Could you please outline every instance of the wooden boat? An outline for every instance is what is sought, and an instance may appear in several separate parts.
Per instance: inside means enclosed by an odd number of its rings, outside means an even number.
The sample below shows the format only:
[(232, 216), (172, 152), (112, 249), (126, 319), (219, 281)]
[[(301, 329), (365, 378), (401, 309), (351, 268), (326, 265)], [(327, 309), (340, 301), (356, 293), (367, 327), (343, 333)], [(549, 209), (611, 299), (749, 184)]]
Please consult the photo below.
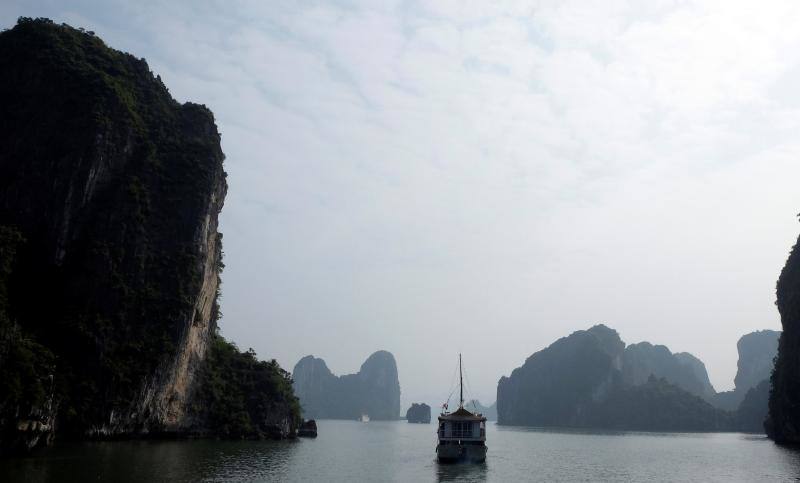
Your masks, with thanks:
[(487, 452), (486, 439), (486, 417), (479, 413), (473, 413), (464, 408), (463, 387), (463, 377), (461, 361), (461, 356), (459, 353), (459, 376), (460, 396), (458, 409), (453, 412), (447, 412), (446, 407), (438, 418), (439, 423), (438, 432), (438, 443), (436, 449), (438, 460), (442, 462), (474, 462), (479, 463), (485, 461)]

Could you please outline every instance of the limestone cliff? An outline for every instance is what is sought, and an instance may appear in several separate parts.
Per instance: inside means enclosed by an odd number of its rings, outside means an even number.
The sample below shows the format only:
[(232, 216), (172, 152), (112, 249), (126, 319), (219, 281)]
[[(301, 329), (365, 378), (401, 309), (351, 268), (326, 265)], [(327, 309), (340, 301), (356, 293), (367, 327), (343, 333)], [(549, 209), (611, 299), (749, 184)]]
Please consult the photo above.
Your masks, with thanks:
[(628, 384), (635, 385), (645, 384), (651, 375), (657, 378), (664, 378), (673, 384), (691, 393), (708, 400), (714, 396), (715, 392), (710, 382), (705, 366), (702, 361), (688, 353), (678, 353), (674, 354), (664, 345), (653, 345), (648, 342), (641, 342), (636, 344), (630, 344), (625, 349), (623, 357), (623, 381)]
[(742, 401), (739, 405), (735, 414), (737, 430), (745, 432), (761, 433), (765, 433), (765, 421), (768, 415), (768, 407), (771, 383), (769, 379), (763, 379), (760, 383), (755, 386), (748, 389)]
[(772, 388), (769, 399), (769, 416), (766, 426), (768, 436), (780, 443), (800, 443), (800, 381), (800, 256), (800, 238), (792, 250), (777, 282), (777, 306), (780, 314), (783, 331), (780, 337), (777, 356), (771, 380)]
[[(45, 378), (52, 381), (53, 407), (60, 435), (79, 437), (179, 433), (202, 426), (190, 407), (195, 398), (196, 380), (215, 332), (222, 251), (218, 222), (227, 188), (219, 135), (211, 112), (202, 105), (176, 102), (144, 60), (109, 48), (93, 34), (43, 19), (21, 19), (14, 28), (0, 33), (0, 186), (0, 226), (19, 235), (8, 275), (5, 322), (0, 327), (0, 374), (32, 373), (25, 383), (0, 395), (0, 424), (6, 429), (28, 413), (41, 410), (41, 397), (26, 394), (27, 386)], [(19, 341), (32, 341), (40, 347), (20, 353)]]
[[(737, 343), (738, 357), (734, 390), (717, 393), (711, 401), (715, 406), (731, 411), (737, 410), (749, 391), (770, 378), (778, 348), (778, 342), (781, 332), (769, 330), (763, 330), (750, 333), (741, 337)], [(765, 406), (763, 412), (767, 411)]]
[(733, 416), (712, 406), (698, 395), (714, 394), (701, 361), (688, 354), (672, 354), (665, 346), (654, 346), (648, 343), (635, 344), (627, 348), (615, 330), (599, 325), (561, 339), (529, 357), (521, 367), (512, 371), (511, 376), (500, 378), (497, 390), (498, 424), (541, 426), (588, 427), (640, 430), (702, 431), (732, 429), (734, 421)]
[(777, 354), (778, 343), (781, 333), (773, 330), (763, 330), (746, 334), (739, 339), (737, 346), (739, 356), (737, 364), (737, 373), (735, 377), (735, 387), (739, 390), (748, 391), (770, 377), (774, 366), (774, 359)]
[(362, 415), (366, 415), (375, 420), (391, 420), (398, 419), (400, 415), (400, 390), (397, 368), (393, 355), (386, 351), (378, 351), (371, 355), (362, 365), (358, 373), (335, 377), (323, 360), (309, 355), (301, 359), (295, 366), (292, 374), (295, 392), (300, 400), (304, 417), (316, 419), (357, 419)]
[(501, 377), (497, 390), (498, 424), (544, 426), (574, 426), (579, 424), (583, 414), (595, 402), (605, 398), (621, 375), (623, 353), (625, 345), (614, 330), (601, 324), (587, 330), (577, 331), (529, 357), (522, 366), (513, 370), (510, 377)]

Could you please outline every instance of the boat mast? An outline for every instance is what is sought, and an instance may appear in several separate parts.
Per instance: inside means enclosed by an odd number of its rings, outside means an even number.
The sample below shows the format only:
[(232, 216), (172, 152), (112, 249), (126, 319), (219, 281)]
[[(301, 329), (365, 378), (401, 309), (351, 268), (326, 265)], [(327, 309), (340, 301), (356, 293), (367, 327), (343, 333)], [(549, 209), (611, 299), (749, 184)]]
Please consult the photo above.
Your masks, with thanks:
[(463, 394), (463, 377), (462, 370), (461, 353), (459, 353), (459, 365), (460, 387), (460, 403), (459, 407), (463, 407), (463, 401), (464, 403)]

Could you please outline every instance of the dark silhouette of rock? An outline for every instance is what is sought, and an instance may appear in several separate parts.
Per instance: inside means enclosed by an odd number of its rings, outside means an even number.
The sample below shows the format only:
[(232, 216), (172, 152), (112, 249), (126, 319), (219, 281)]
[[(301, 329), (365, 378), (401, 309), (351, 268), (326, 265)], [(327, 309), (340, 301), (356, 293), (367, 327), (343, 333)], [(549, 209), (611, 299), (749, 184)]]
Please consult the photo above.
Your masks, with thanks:
[[(94, 35), (44, 19), (21, 18), (15, 27), (0, 33), (0, 254), (5, 286), (0, 308), (0, 447), (17, 440), (22, 427), (26, 446), (49, 440), (53, 428), (71, 438), (197, 433), (221, 434), (200, 409), (220, 400), (221, 392), (207, 392), (213, 401), (197, 400), (198, 379), (211, 346), (215, 348), (223, 238), (216, 228), (227, 190), (220, 139), (212, 112), (202, 105), (177, 102), (143, 59), (111, 49)], [(261, 415), (240, 409), (260, 406), (282, 422), (285, 435), (293, 434), (292, 393), (288, 378), (276, 365), (258, 364), (237, 350), (218, 354), (229, 377), (226, 401), (240, 410), (230, 415), (260, 435)], [(239, 405), (230, 400), (248, 388), (232, 359), (244, 363), (260, 387)]]
[(762, 381), (770, 378), (778, 348), (778, 342), (781, 332), (769, 330), (763, 330), (746, 334), (739, 339), (737, 346), (739, 356), (737, 364), (737, 371), (734, 390), (717, 393), (711, 400), (712, 404), (722, 409), (733, 411), (737, 409), (749, 390), (755, 387)]
[(716, 393), (710, 401), (714, 406), (727, 411), (734, 411), (737, 409), (743, 398), (743, 393), (733, 390)]
[(377, 351), (364, 362), (357, 374), (351, 374), (337, 377), (328, 368), (323, 360), (312, 356), (306, 356), (295, 365), (293, 376), (295, 392), (299, 398), (304, 416), (317, 419), (357, 419), (366, 414), (373, 420), (394, 420), (399, 418), (400, 410), (400, 389), (396, 364), (393, 355), (386, 351)]
[(587, 330), (577, 331), (529, 357), (522, 366), (514, 370), (509, 377), (502, 377), (498, 383), (497, 396), (498, 423), (509, 425), (550, 426), (575, 426), (581, 424), (584, 410), (594, 402), (605, 399), (621, 376), (622, 358), (625, 344), (620, 339), (617, 332), (603, 325), (597, 325)]
[(616, 332), (601, 324), (585, 331), (577, 331), (529, 357), (521, 367), (499, 380), (497, 398), (498, 424), (538, 426), (588, 427), (638, 430), (713, 431), (733, 428), (733, 416), (714, 407), (702, 398), (657, 375), (664, 372), (700, 393), (708, 394), (710, 386), (702, 362), (688, 354), (671, 354), (667, 348), (646, 343), (634, 345), (629, 352)]
[(640, 385), (618, 385), (607, 398), (587, 408), (584, 426), (623, 430), (656, 431), (724, 431), (733, 430), (735, 420), (731, 414), (716, 408), (703, 399), (671, 383), (664, 378), (660, 378), (650, 375), (647, 381)]
[(769, 379), (764, 379), (758, 384), (747, 391), (735, 414), (736, 426), (739, 431), (758, 433), (765, 433), (765, 424), (768, 414), (768, 406), (771, 384)]
[(623, 356), (623, 382), (632, 385), (644, 384), (652, 374), (657, 378), (664, 378), (671, 383), (693, 394), (708, 400), (714, 397), (715, 391), (709, 380), (705, 366), (702, 361), (687, 352), (672, 354), (666, 346), (660, 345), (653, 345), (648, 342), (628, 345), (625, 349)]
[(418, 423), (429, 424), (431, 420), (431, 407), (424, 403), (416, 404), (418, 403), (413, 403), (406, 413), (406, 418), (409, 423)]
[(298, 429), (298, 436), (303, 437), (312, 437), (314, 438), (318, 436), (316, 421), (313, 419), (302, 422)]
[(778, 280), (776, 293), (778, 310), (780, 314), (783, 331), (779, 341), (778, 354), (771, 380), (772, 386), (769, 401), (769, 414), (766, 426), (768, 436), (779, 443), (800, 443), (800, 370), (800, 252), (799, 243), (795, 243)]

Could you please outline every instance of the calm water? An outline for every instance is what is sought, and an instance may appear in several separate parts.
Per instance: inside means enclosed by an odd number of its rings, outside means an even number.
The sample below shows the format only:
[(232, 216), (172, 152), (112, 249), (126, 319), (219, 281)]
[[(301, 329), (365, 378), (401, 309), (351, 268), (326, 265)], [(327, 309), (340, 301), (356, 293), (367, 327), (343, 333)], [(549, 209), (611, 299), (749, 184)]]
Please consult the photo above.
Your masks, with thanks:
[(594, 481), (601, 480), (624, 481), (785, 481), (800, 478), (800, 452), (779, 447), (762, 437), (742, 434), (686, 434), (563, 432), (489, 426), (487, 432), (489, 451), (486, 463), (481, 465), (440, 465), (435, 460), (435, 425), (416, 425), (403, 422), (380, 422), (318, 421), (320, 437), (287, 442), (166, 441), (158, 442), (113, 442), (62, 445), (46, 450), (37, 456), (0, 461), (0, 481), (314, 481)]

